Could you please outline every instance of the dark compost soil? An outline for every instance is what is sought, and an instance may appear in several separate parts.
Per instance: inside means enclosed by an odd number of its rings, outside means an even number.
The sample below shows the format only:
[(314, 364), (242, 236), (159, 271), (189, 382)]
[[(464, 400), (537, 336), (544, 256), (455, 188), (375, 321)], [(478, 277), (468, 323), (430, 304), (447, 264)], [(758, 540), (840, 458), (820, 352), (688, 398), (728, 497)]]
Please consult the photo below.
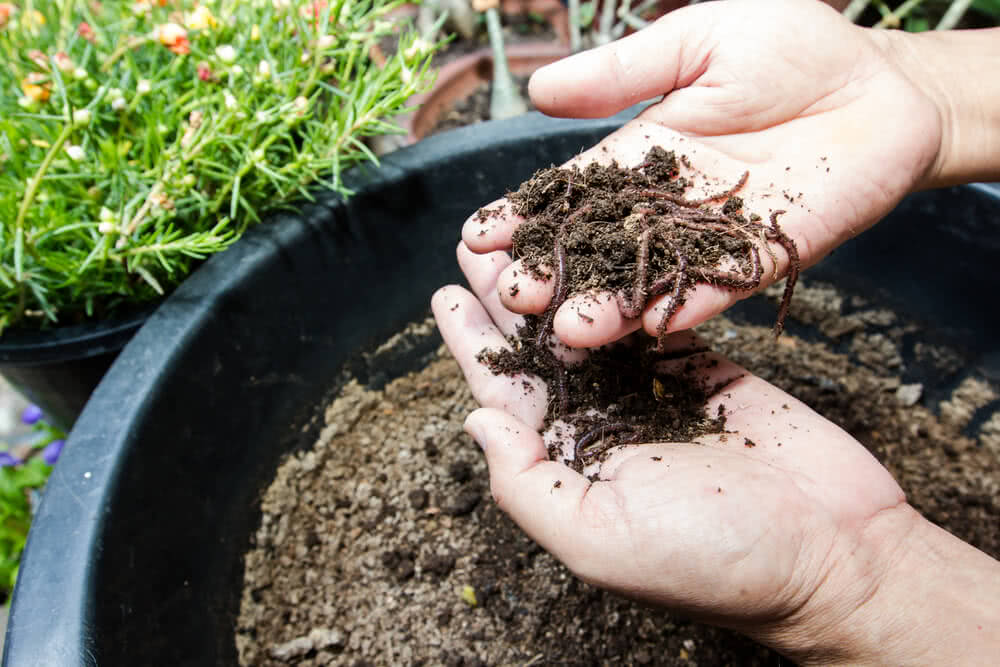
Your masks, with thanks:
[[(537, 277), (554, 278), (554, 297), (544, 315), (526, 317), (526, 324), (510, 340), (511, 350), (485, 350), (478, 358), (497, 374), (529, 373), (543, 378), (553, 389), (545, 424), (561, 419), (573, 427), (576, 446), (569, 464), (579, 471), (613, 447), (628, 442), (685, 441), (708, 432), (721, 432), (725, 425), (722, 405), (716, 419), (706, 419), (703, 408), (708, 398), (725, 386), (705, 387), (696, 377), (692, 361), (686, 373), (667, 375), (656, 372), (656, 360), (665, 356), (666, 327), (695, 284), (705, 283), (731, 290), (752, 291), (760, 287), (763, 269), (761, 251), (776, 257), (774, 246), (788, 255), (790, 270), (774, 330), (780, 334), (800, 268), (797, 249), (777, 220), (785, 211), (773, 211), (767, 223), (755, 214), (744, 215), (742, 201), (737, 195), (748, 175), (724, 190), (698, 199), (684, 196), (691, 182), (680, 174), (684, 159), (660, 148), (652, 148), (640, 165), (632, 168), (592, 163), (585, 168), (550, 168), (538, 172), (509, 197), (516, 212), (526, 219), (513, 234), (513, 258), (522, 259), (524, 270)], [(670, 303), (658, 327), (659, 339), (597, 350), (583, 364), (568, 366), (561, 361), (551, 334), (555, 311), (573, 294), (591, 294), (595, 289), (615, 293), (619, 310), (625, 318), (637, 318), (652, 297), (668, 293)], [(497, 209), (479, 211), (479, 222), (487, 225)], [(549, 455), (557, 459), (555, 444)], [(689, 358), (692, 350), (680, 351)]]

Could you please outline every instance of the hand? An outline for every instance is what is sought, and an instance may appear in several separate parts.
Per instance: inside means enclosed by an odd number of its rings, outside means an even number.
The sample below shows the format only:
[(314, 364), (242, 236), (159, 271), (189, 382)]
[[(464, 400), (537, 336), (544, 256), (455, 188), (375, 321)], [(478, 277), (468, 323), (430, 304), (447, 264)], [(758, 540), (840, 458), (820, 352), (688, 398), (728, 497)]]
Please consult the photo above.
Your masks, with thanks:
[[(615, 159), (625, 166), (637, 165), (650, 146), (659, 145), (687, 156), (696, 170), (714, 177), (710, 182), (700, 178), (691, 198), (724, 191), (747, 170), (750, 178), (740, 193), (749, 209), (766, 219), (772, 210), (787, 209), (780, 224), (796, 243), (804, 267), (815, 263), (843, 241), (869, 227), (936, 169), (942, 143), (942, 115), (933, 99), (915, 84), (894, 59), (889, 37), (884, 32), (855, 27), (822, 3), (800, 0), (733, 0), (702, 4), (672, 12), (651, 27), (610, 45), (574, 56), (536, 72), (529, 89), (537, 108), (551, 115), (587, 117), (606, 116), (645, 99), (667, 94), (638, 118), (573, 161), (577, 164)], [(556, 336), (572, 347), (590, 347), (613, 341), (641, 327), (654, 335), (670, 297), (654, 298), (640, 319), (624, 319), (612, 300), (580, 297), (564, 303), (554, 322)], [(552, 296), (552, 282), (528, 281), (516, 265), (498, 279), (504, 304), (513, 312), (543, 313)], [(671, 321), (671, 330), (688, 329), (748, 295), (699, 284)], [(474, 253), (510, 249), (512, 231), (520, 220), (507, 209), (505, 215), (482, 222), (474, 215), (464, 226), (463, 240)], [(763, 252), (765, 287), (775, 276), (770, 255)], [(777, 276), (787, 271), (787, 255), (776, 247)], [(593, 324), (582, 324), (578, 311), (594, 319)]]
[[(489, 464), (491, 487), (496, 502), (534, 539), (586, 582), (742, 631), (800, 661), (893, 662), (919, 664), (926, 658), (921, 632), (951, 652), (956, 646), (925, 629), (961, 618), (963, 636), (975, 622), (988, 629), (977, 638), (988, 643), (991, 625), (998, 617), (995, 595), (1000, 576), (996, 562), (929, 524), (908, 506), (897, 483), (857, 441), (792, 397), (718, 356), (718, 366), (705, 371), (711, 382), (745, 373), (706, 406), (710, 415), (724, 402), (729, 434), (702, 437), (693, 442), (621, 446), (602, 466), (598, 483), (549, 458), (540, 429), (547, 401), (547, 389), (538, 379), (495, 376), (475, 358), (484, 347), (500, 349), (521, 319), (501, 305), (495, 283), (511, 261), (505, 253), (473, 254), (462, 243), (458, 249), (458, 260), (475, 294), (455, 285), (442, 288), (433, 296), (432, 307), (441, 332), (483, 408), (469, 416), (465, 428), (483, 448)], [(965, 608), (940, 612), (945, 618), (914, 618), (913, 609), (928, 608), (939, 614), (937, 582)], [(949, 567), (969, 576), (957, 584), (948, 576)], [(924, 559), (926, 547), (943, 543), (948, 547)], [(974, 591), (990, 585), (980, 609)], [(968, 643), (974, 646), (988, 656), (996, 647)]]

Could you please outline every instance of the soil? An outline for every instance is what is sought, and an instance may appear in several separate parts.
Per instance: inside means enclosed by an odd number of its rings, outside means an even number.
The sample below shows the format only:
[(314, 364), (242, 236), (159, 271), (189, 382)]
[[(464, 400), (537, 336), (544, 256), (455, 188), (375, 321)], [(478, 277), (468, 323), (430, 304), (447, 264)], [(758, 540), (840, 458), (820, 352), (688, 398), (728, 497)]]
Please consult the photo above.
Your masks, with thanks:
[[(312, 449), (289, 456), (262, 500), (262, 522), (247, 557), (244, 590), (235, 637), (242, 665), (546, 664), (783, 665), (781, 657), (735, 634), (649, 609), (584, 584), (522, 533), (491, 501), (484, 460), (477, 446), (461, 431), (464, 418), (475, 405), (457, 365), (441, 347), (425, 367), (378, 388), (349, 383), (325, 411), (325, 428)], [(914, 506), (929, 518), (994, 557), (1000, 557), (1000, 422), (995, 387), (966, 366), (960, 351), (913, 341), (916, 327), (887, 311), (823, 285), (800, 285), (788, 314), (796, 335), (785, 334), (775, 344), (771, 329), (721, 316), (698, 328), (715, 349), (799, 398), (863, 442), (896, 477)], [(952, 389), (937, 399), (937, 389), (911, 381), (918, 366), (935, 379), (948, 372)], [(431, 321), (417, 324), (398, 341), (435, 336)], [(777, 303), (784, 291), (772, 287), (767, 293)]]
[[(492, 81), (487, 81), (478, 85), (471, 95), (457, 101), (453, 106), (443, 113), (437, 122), (428, 134), (428, 136), (452, 129), (476, 124), (480, 122), (491, 120), (490, 109), (490, 99), (492, 91)], [(512, 76), (514, 82), (517, 86), (523, 98), (528, 104), (529, 111), (535, 108), (531, 103), (527, 90), (530, 77)]]
[[(763, 272), (761, 253), (786, 252), (790, 267), (774, 330), (780, 334), (800, 268), (797, 249), (777, 220), (784, 211), (773, 211), (766, 223), (756, 214), (743, 214), (743, 202), (736, 194), (747, 180), (747, 172), (734, 184), (700, 199), (686, 196), (692, 182), (680, 172), (693, 173), (684, 157), (654, 146), (636, 168), (591, 163), (584, 168), (549, 168), (538, 172), (507, 198), (524, 221), (513, 234), (513, 255), (533, 277), (554, 278), (554, 296), (545, 314), (525, 317), (526, 324), (510, 338), (510, 349), (482, 352), (478, 358), (496, 374), (541, 376), (553, 390), (547, 411), (546, 427), (560, 419), (572, 426), (575, 445), (568, 463), (581, 472), (614, 447), (628, 442), (681, 441), (725, 429), (722, 405), (716, 419), (706, 420), (703, 408), (708, 398), (725, 386), (705, 387), (696, 380), (697, 350), (680, 350), (688, 360), (684, 373), (669, 375), (656, 372), (656, 361), (664, 356), (668, 323), (695, 284), (704, 283), (735, 291), (750, 291), (759, 288)], [(658, 340), (596, 350), (583, 365), (566, 366), (551, 335), (554, 312), (572, 295), (592, 295), (596, 290), (613, 293), (623, 318), (638, 318), (650, 298), (667, 293), (669, 305), (658, 327)], [(485, 230), (499, 209), (481, 209), (477, 217)], [(558, 460), (562, 444), (553, 444), (549, 456)]]

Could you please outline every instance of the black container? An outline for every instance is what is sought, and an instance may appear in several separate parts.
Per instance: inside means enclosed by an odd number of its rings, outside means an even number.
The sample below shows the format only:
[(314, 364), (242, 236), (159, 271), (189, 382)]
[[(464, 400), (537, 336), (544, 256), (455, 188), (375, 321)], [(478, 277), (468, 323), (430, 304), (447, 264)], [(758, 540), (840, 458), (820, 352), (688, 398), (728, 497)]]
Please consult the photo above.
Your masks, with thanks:
[[(235, 663), (234, 629), (242, 577), (242, 556), (259, 519), (259, 498), (284, 453), (313, 442), (309, 425), (333, 390), (345, 364), (364, 381), (393, 371), (368, 366), (359, 355), (427, 311), (434, 288), (460, 277), (453, 257), (461, 223), (473, 211), (541, 168), (568, 158), (617, 126), (621, 119), (583, 122), (558, 121), (534, 116), (454, 131), (387, 157), (380, 172), (345, 205), (330, 196), (278, 224), (258, 227), (231, 249), (207, 262), (152, 315), (104, 378), (75, 427), (33, 525), (15, 593), (4, 658), (4, 665), (206, 665)], [(876, 284), (889, 292), (884, 302), (923, 320), (930, 334), (960, 342), (970, 364), (998, 365), (1000, 345), (994, 335), (1000, 314), (990, 300), (1000, 287), (1000, 276), (989, 263), (999, 256), (995, 228), (1000, 211), (1000, 197), (978, 186), (916, 194), (874, 230), (844, 246), (809, 275), (842, 282), (878, 300)]]
[(51, 422), (65, 429), (70, 427), (82, 411), (88, 399), (121, 350), (142, 325), (152, 309), (116, 319), (50, 329), (42, 331), (7, 331), (0, 340), (0, 374), (28, 399), (41, 407)]

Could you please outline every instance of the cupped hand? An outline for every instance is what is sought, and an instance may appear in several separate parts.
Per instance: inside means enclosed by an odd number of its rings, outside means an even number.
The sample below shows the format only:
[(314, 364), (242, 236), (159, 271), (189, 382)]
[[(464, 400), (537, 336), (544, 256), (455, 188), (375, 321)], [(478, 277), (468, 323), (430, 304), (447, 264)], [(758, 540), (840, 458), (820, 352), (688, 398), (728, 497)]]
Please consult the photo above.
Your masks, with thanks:
[(710, 383), (742, 375), (709, 401), (706, 410), (712, 416), (723, 403), (728, 433), (701, 437), (695, 441), (623, 445), (602, 463), (597, 482), (548, 457), (544, 439), (558, 436), (539, 433), (548, 399), (547, 388), (538, 378), (495, 376), (475, 358), (483, 348), (504, 348), (520, 319), (501, 305), (495, 282), (511, 262), (505, 252), (474, 254), (460, 243), (458, 260), (474, 292), (453, 285), (439, 289), (431, 303), (443, 338), (460, 365), (481, 408), (468, 417), (466, 429), (484, 449), (489, 464), (491, 488), (497, 503), (535, 540), (585, 580), (605, 588), (740, 630), (795, 655), (804, 637), (811, 642), (866, 600), (879, 581), (875, 546), (894, 533), (871, 536), (877, 518), (904, 511), (904, 494), (886, 470), (857, 441), (792, 397), (715, 354), (698, 354)]
[[(597, 117), (613, 114), (640, 101), (665, 95), (636, 119), (570, 163), (616, 160), (625, 167), (639, 164), (648, 149), (656, 144), (688, 157), (693, 169), (692, 199), (726, 190), (747, 170), (750, 178), (740, 192), (747, 209), (767, 219), (772, 210), (787, 210), (780, 224), (794, 241), (804, 267), (816, 262), (839, 244), (875, 223), (934, 169), (941, 150), (942, 120), (938, 106), (907, 75), (893, 56), (892, 40), (882, 32), (855, 27), (826, 5), (810, 0), (730, 0), (695, 5), (671, 13), (645, 30), (611, 44), (566, 59), (538, 71), (529, 83), (532, 100), (541, 111), (556, 116)], [(613, 341), (641, 327), (653, 335), (669, 303), (669, 295), (652, 300), (640, 318), (624, 318), (612, 299), (579, 296), (564, 303), (554, 320), (555, 334), (571, 347), (589, 347)], [(505, 200), (486, 207), (500, 211), (500, 215), (470, 217), (463, 230), (464, 243), (477, 254), (510, 249), (512, 232), (521, 221)], [(517, 263), (498, 278), (503, 304), (516, 313), (542, 313), (552, 297), (552, 281), (526, 280)], [(671, 320), (670, 330), (688, 329), (749, 294), (698, 284)], [(787, 271), (789, 256), (778, 247), (761, 254), (765, 266), (762, 288)], [(577, 312), (595, 320), (585, 325)]]

